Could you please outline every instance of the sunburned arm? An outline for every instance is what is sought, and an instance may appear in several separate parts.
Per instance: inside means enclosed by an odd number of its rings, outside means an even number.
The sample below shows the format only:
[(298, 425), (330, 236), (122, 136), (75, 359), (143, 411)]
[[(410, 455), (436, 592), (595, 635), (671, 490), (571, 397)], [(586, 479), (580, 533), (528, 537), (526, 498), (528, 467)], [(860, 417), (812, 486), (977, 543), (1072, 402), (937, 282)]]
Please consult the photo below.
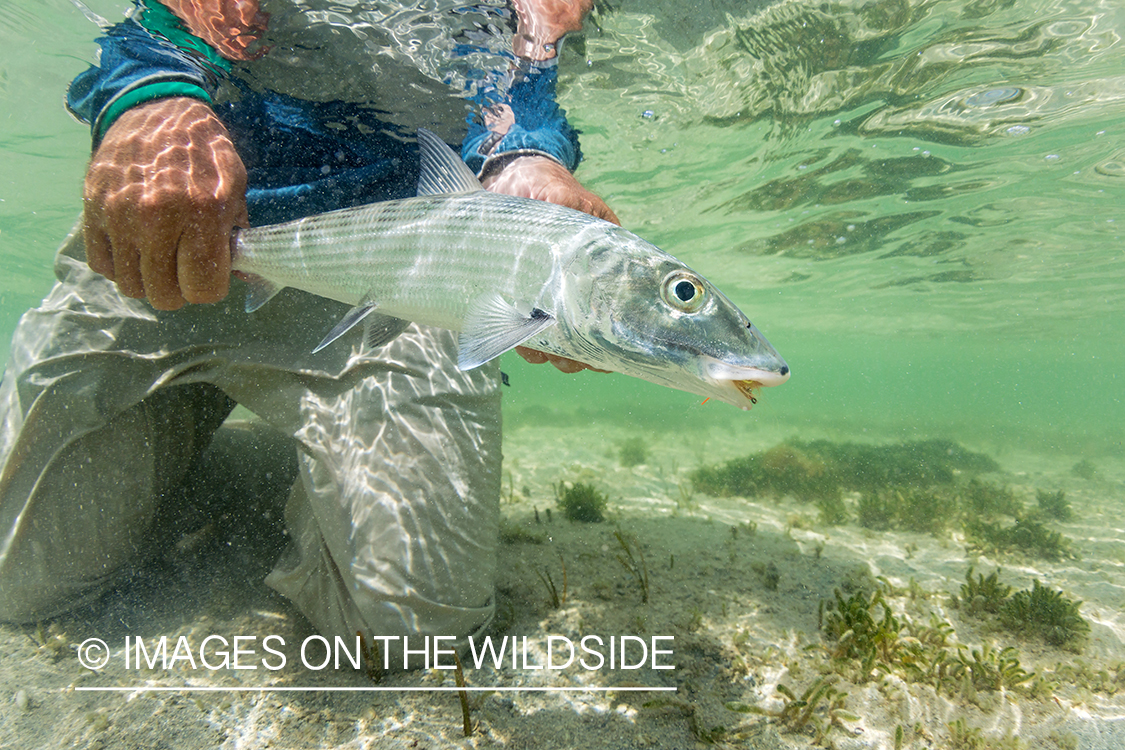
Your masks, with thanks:
[(244, 60), (255, 59), (261, 53), (250, 50), (252, 46), (266, 30), (269, 16), (260, 11), (258, 0), (159, 0), (179, 17), (193, 34), (204, 41), (229, 60)]
[[(91, 267), (117, 282), (124, 295), (147, 298), (158, 309), (175, 309), (187, 303), (213, 302), (225, 297), (229, 288), (228, 236), (232, 227), (248, 225), (245, 200), (246, 170), (225, 128), (203, 100), (172, 96), (137, 105), (121, 114), (105, 132), (90, 163), (84, 188), (87, 253)], [(264, 31), (268, 17), (260, 12), (257, 0), (163, 0), (191, 32), (228, 60), (245, 60), (257, 56), (253, 46)], [(484, 182), (489, 189), (559, 203), (616, 222), (616, 217), (600, 198), (584, 189), (563, 165), (547, 157), (521, 156), (498, 163)], [(520, 27), (513, 44), (526, 48), (529, 39), (549, 58), (560, 35), (579, 28), (590, 3), (559, 0), (517, 0)], [(567, 361), (559, 369), (574, 370), (585, 366)], [(546, 355), (529, 355), (540, 362)]]
[(513, 40), (513, 51), (516, 56), (542, 62), (557, 56), (559, 40), (566, 34), (581, 29), (585, 17), (593, 8), (593, 0), (512, 0), (517, 16), (517, 30)]

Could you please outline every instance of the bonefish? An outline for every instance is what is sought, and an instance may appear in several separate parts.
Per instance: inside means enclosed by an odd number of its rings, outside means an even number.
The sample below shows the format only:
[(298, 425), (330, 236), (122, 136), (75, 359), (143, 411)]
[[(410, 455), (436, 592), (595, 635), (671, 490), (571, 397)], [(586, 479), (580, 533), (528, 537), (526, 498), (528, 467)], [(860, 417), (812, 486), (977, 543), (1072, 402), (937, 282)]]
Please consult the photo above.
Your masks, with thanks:
[(458, 367), (467, 371), (519, 345), (749, 408), (759, 387), (779, 385), (789, 379), (789, 367), (748, 318), (712, 284), (672, 256), (630, 232), (604, 220), (554, 204), (485, 191), (462, 160), (431, 132), (419, 131), (422, 164), (418, 196), (330, 212), (286, 223), (238, 231), (232, 241), (233, 269), (251, 283), (246, 310), (256, 310), (283, 287), (293, 287), (354, 306), (316, 349), (321, 349), (364, 320), (370, 346), (383, 345), (412, 322), (459, 331)]

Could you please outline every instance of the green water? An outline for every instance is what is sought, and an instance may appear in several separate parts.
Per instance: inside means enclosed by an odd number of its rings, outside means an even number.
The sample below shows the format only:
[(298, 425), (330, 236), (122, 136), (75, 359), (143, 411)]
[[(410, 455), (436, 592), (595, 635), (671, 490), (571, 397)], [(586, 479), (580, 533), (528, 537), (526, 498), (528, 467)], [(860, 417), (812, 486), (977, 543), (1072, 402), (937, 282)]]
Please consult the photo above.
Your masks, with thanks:
[[(746, 419), (799, 433), (820, 430), (876, 437), (941, 435), (1000, 450), (1013, 445), (1091, 457), (1121, 453), (1125, 420), (1121, 372), (1125, 372), (1125, 240), (1125, 43), (1125, 6), (1115, 0), (947, 1), (878, 0), (874, 2), (704, 3), (617, 2), (564, 49), (561, 99), (583, 134), (582, 181), (606, 197), (627, 226), (680, 257), (716, 282), (752, 319), (793, 367), (792, 380), (764, 394), (752, 414), (619, 376), (564, 375), (505, 359), (513, 381), (505, 408), (514, 425), (530, 419), (628, 420), (651, 426), (710, 429)], [(77, 215), (89, 133), (62, 110), (64, 86), (93, 59), (95, 27), (67, 0), (11, 0), (0, 5), (0, 240), (5, 272), (0, 280), (0, 337), (7, 341), (19, 315), (48, 291), (52, 252)], [(100, 0), (87, 3), (106, 19), (119, 19), (126, 3)]]

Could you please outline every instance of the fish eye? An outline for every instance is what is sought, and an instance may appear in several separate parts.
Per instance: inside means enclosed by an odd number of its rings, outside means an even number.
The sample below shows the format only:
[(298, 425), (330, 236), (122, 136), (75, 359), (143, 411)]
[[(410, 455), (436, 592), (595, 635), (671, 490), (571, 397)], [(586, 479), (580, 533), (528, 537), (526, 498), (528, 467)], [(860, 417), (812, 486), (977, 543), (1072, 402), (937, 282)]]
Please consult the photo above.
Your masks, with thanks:
[(707, 297), (707, 292), (700, 279), (690, 272), (680, 270), (669, 273), (662, 282), (661, 293), (663, 301), (678, 311), (689, 313), (697, 312), (703, 305)]

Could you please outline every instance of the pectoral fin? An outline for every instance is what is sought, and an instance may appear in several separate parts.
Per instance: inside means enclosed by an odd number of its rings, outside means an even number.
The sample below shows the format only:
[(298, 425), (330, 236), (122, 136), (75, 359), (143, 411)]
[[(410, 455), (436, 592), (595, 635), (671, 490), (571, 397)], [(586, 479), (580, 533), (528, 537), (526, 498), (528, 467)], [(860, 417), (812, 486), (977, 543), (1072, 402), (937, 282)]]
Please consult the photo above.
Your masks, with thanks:
[(459, 338), (458, 368), (463, 371), (475, 368), (519, 345), (555, 323), (556, 318), (539, 308), (532, 308), (530, 313), (523, 313), (498, 295), (489, 295), (478, 299), (471, 305)]

